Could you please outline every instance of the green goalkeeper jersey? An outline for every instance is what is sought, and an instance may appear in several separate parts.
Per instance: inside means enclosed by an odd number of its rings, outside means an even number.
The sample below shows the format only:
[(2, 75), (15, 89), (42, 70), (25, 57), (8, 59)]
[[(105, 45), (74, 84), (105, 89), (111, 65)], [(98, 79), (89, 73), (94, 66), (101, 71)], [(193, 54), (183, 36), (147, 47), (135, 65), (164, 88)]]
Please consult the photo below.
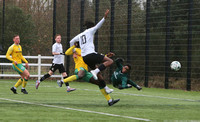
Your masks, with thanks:
[(127, 83), (128, 77), (128, 73), (122, 73), (122, 71), (123, 65), (118, 61), (116, 61), (117, 68), (114, 72), (111, 77), (111, 80), (113, 84), (113, 86), (118, 88), (120, 86), (123, 88), (128, 88)]

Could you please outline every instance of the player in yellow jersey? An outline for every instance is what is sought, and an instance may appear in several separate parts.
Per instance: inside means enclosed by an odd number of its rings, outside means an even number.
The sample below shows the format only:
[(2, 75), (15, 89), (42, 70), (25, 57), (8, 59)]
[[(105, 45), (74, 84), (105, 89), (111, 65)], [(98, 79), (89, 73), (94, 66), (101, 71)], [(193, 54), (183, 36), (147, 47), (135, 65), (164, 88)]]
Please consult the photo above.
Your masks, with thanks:
[[(19, 73), (21, 77), (14, 86), (14, 87), (11, 88), (11, 91), (15, 94), (17, 94), (17, 90), (16, 90), (21, 84), (22, 86), (21, 92), (25, 94), (29, 94), (28, 93), (25, 88), (30, 75), (29, 71), (27, 69), (29, 68), (28, 63), (28, 61), (23, 57), (22, 52), (22, 48), (19, 43), (20, 43), (20, 39), (19, 35), (14, 35), (13, 39), (14, 43), (15, 44), (13, 44), (9, 47), (7, 52), (6, 54), (6, 58), (12, 62), (12, 65), (13, 69)], [(25, 68), (22, 64), (22, 61), (25, 62)]]
[(65, 53), (67, 55), (73, 55), (73, 57), (75, 64), (75, 75), (69, 76), (71, 77), (66, 78), (62, 81), (59, 81), (57, 82), (60, 87), (62, 87), (62, 84), (65, 83), (79, 79), (81, 79), (87, 82), (98, 85), (100, 89), (100, 90), (105, 97), (108, 102), (108, 105), (111, 106), (119, 101), (121, 99), (115, 99), (117, 100), (111, 99), (111, 98), (109, 94), (112, 90), (106, 86), (105, 81), (100, 79), (104, 79), (103, 78), (99, 78), (99, 80), (95, 80), (93, 77), (93, 75), (89, 72), (88, 71), (88, 67), (83, 60), (82, 56), (81, 55), (81, 50), (80, 48), (76, 48), (74, 47), (79, 47), (78, 42), (76, 42), (74, 46), (70, 47)]

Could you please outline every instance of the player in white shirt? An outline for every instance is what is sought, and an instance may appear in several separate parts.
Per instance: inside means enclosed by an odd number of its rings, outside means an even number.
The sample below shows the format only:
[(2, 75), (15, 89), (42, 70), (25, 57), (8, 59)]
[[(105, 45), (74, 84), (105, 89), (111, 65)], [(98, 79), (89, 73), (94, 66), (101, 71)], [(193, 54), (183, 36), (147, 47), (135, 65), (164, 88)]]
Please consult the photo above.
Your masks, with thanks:
[[(91, 72), (95, 80), (97, 80), (100, 74), (99, 72), (106, 69), (106, 67), (109, 67), (113, 62), (113, 60), (108, 57), (107, 57), (96, 52), (95, 51), (94, 42), (93, 44), (94, 36), (94, 35), (96, 32), (102, 25), (107, 17), (109, 10), (107, 9), (104, 16), (100, 22), (98, 22), (98, 24), (94, 26), (94, 23), (90, 22), (89, 21), (85, 23), (85, 25), (87, 29), (83, 32), (74, 37), (70, 42), (70, 46), (73, 46), (75, 42), (79, 42), (79, 43), (81, 50), (81, 56), (82, 56), (85, 63), (92, 69)], [(102, 64), (97, 68), (96, 69), (96, 64)]]
[[(53, 44), (52, 49), (52, 54), (54, 55), (54, 59), (53, 60), (52, 65), (48, 73), (44, 75), (41, 79), (36, 81), (36, 89), (38, 89), (40, 83), (51, 76), (58, 68), (59, 72), (60, 73), (61, 73), (64, 79), (67, 78), (67, 74), (66, 72), (63, 64), (64, 64), (63, 60), (64, 56), (62, 55), (66, 55), (63, 52), (63, 50), (61, 42), (61, 36), (62, 35), (58, 34), (55, 37), (55, 41), (57, 42)], [(69, 83), (65, 83), (67, 88), (67, 92), (70, 92), (75, 90), (77, 89), (71, 88), (70, 89)]]

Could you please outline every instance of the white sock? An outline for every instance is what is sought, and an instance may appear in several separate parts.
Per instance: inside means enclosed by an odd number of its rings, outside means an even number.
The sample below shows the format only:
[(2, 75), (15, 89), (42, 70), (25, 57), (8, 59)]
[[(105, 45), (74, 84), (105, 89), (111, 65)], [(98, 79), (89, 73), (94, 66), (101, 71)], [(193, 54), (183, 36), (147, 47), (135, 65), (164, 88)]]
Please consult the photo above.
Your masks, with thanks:
[(16, 89), (18, 88), (14, 87), (12, 88)]
[(111, 100), (110, 98), (108, 102), (112, 102), (112, 98)]
[(109, 87), (105, 86), (104, 89), (111, 89)]
[(97, 67), (94, 71), (97, 75), (100, 71)]
[(26, 89), (24, 88), (22, 87), (22, 89)]
[(70, 87), (70, 86), (66, 86), (68, 90)]

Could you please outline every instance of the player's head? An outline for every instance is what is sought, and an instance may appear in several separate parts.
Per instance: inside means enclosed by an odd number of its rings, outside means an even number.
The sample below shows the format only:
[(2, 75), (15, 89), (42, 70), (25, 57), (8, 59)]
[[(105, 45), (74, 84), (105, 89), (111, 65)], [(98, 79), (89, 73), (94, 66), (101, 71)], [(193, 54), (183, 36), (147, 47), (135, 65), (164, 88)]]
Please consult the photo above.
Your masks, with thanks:
[(19, 44), (20, 43), (20, 39), (19, 34), (18, 36), (17, 34), (13, 36), (13, 40), (15, 44)]
[(87, 29), (93, 27), (94, 27), (95, 24), (91, 21), (85, 21), (85, 24), (82, 26), (85, 27)]
[(75, 42), (74, 44), (76, 48), (80, 48), (79, 42)]
[(61, 35), (60, 34), (56, 34), (55, 37), (55, 41), (58, 43), (62, 42), (61, 41)]
[(122, 69), (122, 73), (126, 73), (130, 71), (131, 69), (131, 65), (129, 64), (125, 64), (127, 65), (124, 65)]

